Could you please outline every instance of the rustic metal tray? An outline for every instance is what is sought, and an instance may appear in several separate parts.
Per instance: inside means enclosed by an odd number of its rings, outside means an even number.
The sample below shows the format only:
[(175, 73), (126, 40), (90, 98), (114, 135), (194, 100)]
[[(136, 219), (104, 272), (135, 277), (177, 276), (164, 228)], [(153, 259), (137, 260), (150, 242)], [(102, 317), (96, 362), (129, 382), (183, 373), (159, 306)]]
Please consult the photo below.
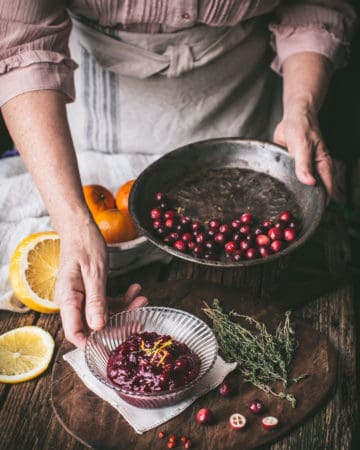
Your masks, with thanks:
[[(264, 142), (234, 138), (224, 138), (198, 142), (187, 145), (166, 154), (146, 168), (138, 177), (131, 191), (129, 202), (130, 211), (136, 225), (149, 240), (165, 251), (182, 259), (211, 266), (228, 267), (254, 265), (275, 260), (294, 251), (306, 241), (319, 224), (326, 204), (325, 190), (320, 180), (313, 186), (307, 186), (299, 182), (295, 175), (294, 161), (284, 149), (276, 145)], [(288, 210), (292, 211), (301, 224), (296, 240), (283, 250), (267, 257), (235, 262), (228, 258), (217, 261), (202, 259), (191, 254), (178, 251), (162, 241), (152, 228), (149, 212), (154, 205), (154, 195), (160, 191), (165, 192), (173, 205), (182, 208), (185, 214), (202, 221), (216, 217), (223, 221), (239, 217), (244, 211), (249, 211), (260, 221), (276, 217), (281, 211)]]

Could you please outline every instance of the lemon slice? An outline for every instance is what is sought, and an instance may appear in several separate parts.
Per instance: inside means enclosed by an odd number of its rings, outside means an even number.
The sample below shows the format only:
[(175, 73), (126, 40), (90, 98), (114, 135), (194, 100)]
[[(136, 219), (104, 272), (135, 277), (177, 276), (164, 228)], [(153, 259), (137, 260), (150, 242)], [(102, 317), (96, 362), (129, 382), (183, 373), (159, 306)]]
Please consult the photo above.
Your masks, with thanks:
[(10, 331), (0, 335), (0, 382), (5, 383), (17, 383), (30, 380), (42, 374), (47, 368), (51, 360), (54, 349), (54, 341), (52, 337), (48, 332), (37, 326), (24, 326)]
[(57, 271), (59, 267), (60, 251), (60, 239), (56, 232), (42, 232), (33, 234), (29, 236), (20, 242), (14, 252), (10, 262), (9, 275), (10, 282), (17, 298), (28, 307), (36, 311), (44, 313), (54, 313), (59, 311), (58, 306), (53, 302)]

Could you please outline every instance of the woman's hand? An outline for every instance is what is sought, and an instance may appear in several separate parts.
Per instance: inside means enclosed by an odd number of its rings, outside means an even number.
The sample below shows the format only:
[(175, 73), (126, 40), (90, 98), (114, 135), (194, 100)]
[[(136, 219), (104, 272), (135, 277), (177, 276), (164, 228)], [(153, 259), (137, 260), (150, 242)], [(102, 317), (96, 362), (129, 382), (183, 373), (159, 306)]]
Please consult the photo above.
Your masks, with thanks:
[[(105, 326), (107, 319), (106, 281), (107, 273), (107, 255), (106, 246), (95, 224), (91, 222), (81, 228), (81, 232), (74, 231), (61, 236), (61, 261), (55, 291), (55, 302), (59, 306), (65, 335), (67, 339), (79, 348), (84, 349), (87, 336), (91, 330), (99, 330)], [(138, 295), (141, 289), (141, 285), (133, 284), (121, 300), (122, 306), (130, 308), (141, 306), (147, 303), (147, 298)]]
[(295, 160), (295, 169), (296, 175), (300, 182), (309, 185), (313, 185), (316, 183), (315, 172), (319, 175), (326, 189), (329, 199), (332, 192), (332, 161), (322, 137), (319, 126), (316, 112), (306, 106), (295, 105), (289, 107), (286, 114), (283, 119), (276, 128), (274, 134), (274, 142), (287, 148), (290, 154)]
[(324, 100), (333, 70), (330, 60), (320, 54), (312, 52), (303, 52), (291, 55), (283, 62), (283, 118), (275, 130), (274, 137), (275, 142), (288, 148), (289, 153), (295, 158), (295, 168), (298, 179), (304, 184), (313, 185), (317, 182), (314, 176), (316, 171), (324, 183), (329, 199), (332, 192), (332, 163), (319, 129), (318, 118), (318, 113)]

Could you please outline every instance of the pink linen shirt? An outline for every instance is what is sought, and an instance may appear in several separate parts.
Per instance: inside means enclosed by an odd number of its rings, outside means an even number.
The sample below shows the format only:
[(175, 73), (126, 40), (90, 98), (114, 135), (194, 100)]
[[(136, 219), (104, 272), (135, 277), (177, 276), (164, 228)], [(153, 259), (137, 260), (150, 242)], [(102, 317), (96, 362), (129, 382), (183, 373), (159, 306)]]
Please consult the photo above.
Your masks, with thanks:
[(51, 89), (62, 91), (70, 102), (74, 99), (73, 71), (78, 66), (71, 58), (68, 45), (71, 23), (70, 13), (81, 15), (105, 27), (117, 27), (127, 31), (154, 33), (174, 31), (202, 24), (215, 27), (236, 25), (242, 21), (260, 16), (271, 12), (269, 27), (272, 37), (272, 44), (276, 52), (272, 67), (279, 72), (285, 59), (294, 53), (311, 51), (320, 53), (330, 59), (337, 68), (345, 64), (350, 46), (349, 42), (356, 18), (354, 11), (344, 0), (303, 0), (299, 1), (263, 0), (137, 0), (42, 0), (35, 1), (13, 0), (0, 0), (0, 107), (12, 98), (22, 93), (36, 90)]

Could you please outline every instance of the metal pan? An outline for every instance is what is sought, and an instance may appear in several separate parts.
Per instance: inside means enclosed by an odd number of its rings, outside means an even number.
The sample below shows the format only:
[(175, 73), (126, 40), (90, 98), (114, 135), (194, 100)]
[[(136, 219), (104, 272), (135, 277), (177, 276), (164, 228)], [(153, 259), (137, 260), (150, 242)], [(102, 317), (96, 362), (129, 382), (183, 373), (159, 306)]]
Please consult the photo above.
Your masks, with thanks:
[[(166, 154), (146, 168), (138, 177), (131, 191), (129, 202), (130, 211), (137, 227), (154, 244), (170, 254), (189, 261), (212, 266), (222, 267), (249, 266), (272, 261), (292, 252), (304, 243), (318, 226), (324, 211), (326, 202), (326, 191), (319, 179), (315, 186), (306, 186), (299, 182), (295, 175), (294, 161), (284, 149), (276, 145), (264, 142), (234, 138), (222, 138), (197, 142), (184, 146)], [(203, 221), (215, 217), (226, 221), (240, 216), (243, 212), (248, 211), (261, 221), (266, 219), (273, 218), (283, 210), (291, 210), (300, 221), (300, 229), (295, 240), (283, 250), (264, 258), (234, 262), (228, 258), (224, 258), (220, 261), (207, 260), (196, 257), (191, 254), (178, 251), (162, 241), (153, 229), (149, 211), (154, 207), (154, 195), (160, 191), (167, 193), (173, 205), (183, 208), (185, 214)]]

